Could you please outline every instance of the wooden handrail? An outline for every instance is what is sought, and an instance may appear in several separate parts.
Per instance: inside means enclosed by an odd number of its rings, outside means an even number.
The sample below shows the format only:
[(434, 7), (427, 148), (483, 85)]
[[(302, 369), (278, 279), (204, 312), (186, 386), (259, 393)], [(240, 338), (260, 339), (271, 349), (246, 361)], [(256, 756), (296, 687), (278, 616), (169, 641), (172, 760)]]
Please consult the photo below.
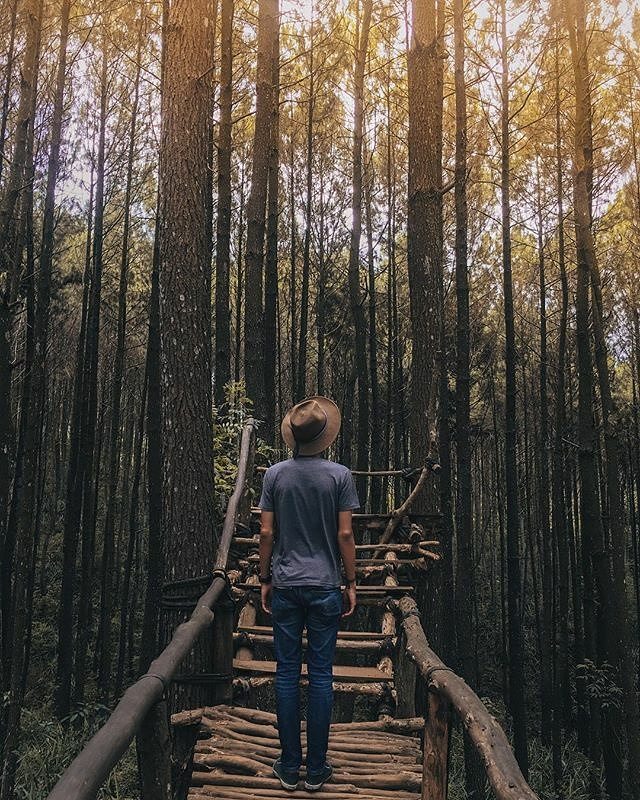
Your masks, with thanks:
[(465, 728), (470, 739), (480, 755), (486, 774), (497, 800), (539, 800), (523, 776), (504, 731), (479, 698), (462, 678), (453, 672), (430, 648), (420, 620), (417, 606), (413, 598), (406, 596), (396, 601), (392, 599), (391, 604), (399, 613), (406, 640), (406, 652), (415, 663), (425, 682), (428, 690), (453, 707)]
[(107, 721), (89, 741), (63, 774), (48, 796), (48, 800), (94, 800), (96, 794), (130, 744), (150, 710), (159, 701), (175, 675), (181, 663), (190, 651), (198, 638), (212, 624), (214, 617), (213, 610), (224, 590), (227, 583), (224, 573), (239, 506), (246, 488), (248, 466), (252, 459), (252, 450), (255, 434), (255, 423), (251, 418), (245, 425), (242, 433), (238, 471), (234, 491), (228, 503), (214, 568), (217, 573), (208, 588), (199, 599), (189, 619), (177, 627), (170, 642), (150, 666), (148, 671), (126, 691)]

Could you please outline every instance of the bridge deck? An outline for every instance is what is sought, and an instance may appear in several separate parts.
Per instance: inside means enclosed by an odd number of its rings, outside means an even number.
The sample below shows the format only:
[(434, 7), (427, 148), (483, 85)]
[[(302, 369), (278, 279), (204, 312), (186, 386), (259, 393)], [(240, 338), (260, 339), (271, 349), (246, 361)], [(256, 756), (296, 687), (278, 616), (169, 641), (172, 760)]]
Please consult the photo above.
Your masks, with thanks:
[[(275, 714), (253, 709), (225, 706), (216, 706), (202, 710), (198, 740), (195, 747), (193, 772), (189, 798), (193, 800), (215, 797), (219, 800), (236, 800), (252, 798), (280, 798), (291, 797), (272, 774), (272, 763), (280, 753)], [(293, 797), (317, 795), (327, 800), (355, 795), (364, 800), (387, 800), (392, 797), (401, 800), (419, 800), (422, 775), (422, 751), (419, 734), (425, 724), (423, 719), (389, 719), (366, 722), (336, 723), (331, 727), (328, 756), (334, 768), (334, 777), (318, 792), (307, 792), (304, 788), (304, 765), (301, 774), (301, 782)], [(305, 751), (303, 722), (303, 756)]]

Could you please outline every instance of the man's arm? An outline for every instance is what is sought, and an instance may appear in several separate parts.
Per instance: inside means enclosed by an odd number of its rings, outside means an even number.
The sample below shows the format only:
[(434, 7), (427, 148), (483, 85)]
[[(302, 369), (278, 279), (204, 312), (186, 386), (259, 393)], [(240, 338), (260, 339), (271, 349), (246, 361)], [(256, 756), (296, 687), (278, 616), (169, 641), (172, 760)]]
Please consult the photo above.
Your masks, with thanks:
[(345, 591), (345, 595), (348, 605), (346, 610), (342, 616), (350, 616), (354, 611), (356, 604), (356, 584), (355, 561), (356, 554), (355, 543), (352, 526), (352, 510), (339, 511), (338, 518), (338, 543), (344, 568), (347, 584)]
[[(271, 573), (271, 559), (273, 547), (274, 531), (274, 512), (261, 510), (261, 525), (259, 543), (259, 556), (261, 587), (261, 594), (262, 608), (266, 613), (270, 613)], [(264, 581), (269, 578), (268, 582)]]

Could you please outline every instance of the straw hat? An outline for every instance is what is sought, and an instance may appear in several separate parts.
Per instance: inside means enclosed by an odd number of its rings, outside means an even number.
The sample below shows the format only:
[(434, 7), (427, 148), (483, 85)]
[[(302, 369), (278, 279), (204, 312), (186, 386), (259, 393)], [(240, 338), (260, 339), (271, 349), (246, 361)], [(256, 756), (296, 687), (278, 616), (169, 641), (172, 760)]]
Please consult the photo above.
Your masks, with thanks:
[(321, 452), (331, 445), (339, 431), (341, 423), (341, 414), (337, 405), (331, 399), (321, 396), (312, 396), (293, 406), (286, 414), (281, 425), (281, 434), (287, 445), (299, 455), (315, 455)]

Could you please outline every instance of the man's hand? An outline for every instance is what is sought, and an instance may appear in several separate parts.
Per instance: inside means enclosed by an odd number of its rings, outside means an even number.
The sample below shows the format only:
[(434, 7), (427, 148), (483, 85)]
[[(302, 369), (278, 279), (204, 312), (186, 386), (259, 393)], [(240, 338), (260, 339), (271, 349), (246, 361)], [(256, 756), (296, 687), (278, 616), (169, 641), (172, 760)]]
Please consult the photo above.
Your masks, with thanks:
[(342, 617), (347, 617), (353, 614), (356, 606), (356, 587), (355, 583), (348, 583), (345, 588), (343, 594), (346, 610), (342, 613)]
[(271, 614), (271, 593), (272, 587), (271, 583), (263, 583), (261, 586), (261, 602), (262, 608), (267, 614)]

